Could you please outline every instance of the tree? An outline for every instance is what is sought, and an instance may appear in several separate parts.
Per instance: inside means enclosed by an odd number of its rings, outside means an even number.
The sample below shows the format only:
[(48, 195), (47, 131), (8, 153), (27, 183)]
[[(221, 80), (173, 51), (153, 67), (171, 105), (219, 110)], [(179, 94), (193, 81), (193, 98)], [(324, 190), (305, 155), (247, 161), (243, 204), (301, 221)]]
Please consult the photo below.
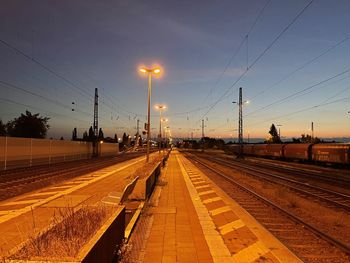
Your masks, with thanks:
[(88, 133), (86, 130), (83, 134), (83, 141), (88, 141), (89, 137), (88, 139)]
[(72, 132), (72, 139), (73, 141), (77, 140), (77, 128), (74, 128)]
[(118, 137), (116, 133), (114, 136), (114, 139), (115, 143), (118, 143)]
[(5, 136), (6, 134), (6, 126), (2, 121), (0, 118), (0, 136)]
[(46, 117), (40, 117), (39, 114), (40, 113), (34, 114), (26, 110), (26, 114), (21, 114), (21, 116), (10, 121), (6, 124), (7, 131), (10, 136), (18, 137), (33, 138), (45, 138), (46, 135), (49, 128), (48, 122), (50, 118)]
[(90, 141), (94, 141), (95, 136), (94, 133), (92, 126), (90, 126), (88, 134), (88, 140)]
[(128, 135), (124, 132), (122, 139), (123, 144), (128, 144)]
[(98, 138), (99, 140), (103, 140), (104, 138), (104, 134), (102, 130), (102, 128), (99, 129)]
[(277, 130), (274, 124), (272, 124), (270, 128), (269, 134), (271, 135), (271, 136), (268, 141), (268, 143), (281, 143), (281, 140)]
[(318, 143), (322, 141), (318, 138), (317, 137), (313, 138), (312, 137), (311, 135), (307, 134), (303, 134), (302, 133), (301, 138), (297, 139), (302, 143)]

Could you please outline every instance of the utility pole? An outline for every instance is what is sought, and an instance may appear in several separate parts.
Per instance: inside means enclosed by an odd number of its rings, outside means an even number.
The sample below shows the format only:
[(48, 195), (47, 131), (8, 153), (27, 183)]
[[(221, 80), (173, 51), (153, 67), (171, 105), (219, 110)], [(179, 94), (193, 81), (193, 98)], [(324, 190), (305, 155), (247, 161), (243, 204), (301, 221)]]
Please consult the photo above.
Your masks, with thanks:
[(240, 87), (239, 90), (239, 126), (239, 135), (238, 137), (239, 149), (237, 158), (243, 158), (243, 125), (242, 108), (243, 104), (242, 97), (242, 87)]
[(314, 140), (314, 124), (315, 123), (311, 122), (311, 126), (312, 136), (312, 143)]
[(97, 157), (98, 155), (98, 90), (99, 89), (95, 88), (94, 106), (94, 113), (93, 130), (94, 134), (93, 149), (93, 156)]
[(204, 151), (204, 119), (202, 119), (202, 151)]
[(139, 135), (140, 137), (139, 132), (139, 119), (137, 119), (137, 131), (136, 135), (135, 148), (140, 145), (138, 145), (139, 143), (139, 138), (140, 140)]

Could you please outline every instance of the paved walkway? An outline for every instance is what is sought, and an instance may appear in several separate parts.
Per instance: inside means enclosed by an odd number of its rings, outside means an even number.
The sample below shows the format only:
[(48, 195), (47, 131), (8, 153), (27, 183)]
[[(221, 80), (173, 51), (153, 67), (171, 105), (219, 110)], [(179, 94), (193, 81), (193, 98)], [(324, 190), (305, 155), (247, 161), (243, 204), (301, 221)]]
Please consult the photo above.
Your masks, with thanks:
[(153, 217), (153, 223), (144, 250), (144, 262), (215, 262), (219, 263), (232, 262), (300, 262), (294, 255), (259, 224), (236, 203), (230, 198), (197, 168), (177, 151), (173, 151), (170, 155), (166, 172), (161, 176), (161, 180), (165, 182), (158, 199), (151, 210)]
[(204, 263), (213, 261), (207, 244), (195, 209), (188, 191), (177, 160), (175, 154), (171, 154), (168, 163), (168, 167), (166, 173), (162, 176), (162, 180), (168, 184), (162, 190), (159, 200), (158, 206), (152, 210), (153, 216), (153, 223), (150, 235), (147, 242), (145, 253), (144, 262), (199, 262)]

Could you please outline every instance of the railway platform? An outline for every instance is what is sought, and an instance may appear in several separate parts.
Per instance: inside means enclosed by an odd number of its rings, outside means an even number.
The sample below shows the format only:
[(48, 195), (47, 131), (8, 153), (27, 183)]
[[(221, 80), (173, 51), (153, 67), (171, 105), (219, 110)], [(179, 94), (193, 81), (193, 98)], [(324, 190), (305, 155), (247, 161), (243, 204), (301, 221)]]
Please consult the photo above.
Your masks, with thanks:
[(302, 262), (234, 201), (230, 198), (194, 165), (177, 151), (173, 151), (170, 155), (167, 168), (160, 178), (163, 185), (156, 190), (149, 213), (152, 215), (153, 221), (146, 236), (139, 262), (215, 262), (219, 263), (234, 262)]
[(123, 191), (125, 185), (132, 180), (131, 176), (136, 170), (141, 168), (144, 164), (145, 157), (140, 157), (126, 161), (77, 177), (60, 182), (47, 187), (14, 197), (0, 202), (0, 259), (5, 258), (13, 252), (21, 243), (50, 226), (52, 219), (56, 213), (61, 210), (78, 209), (79, 207), (93, 205), (98, 202), (110, 192), (117, 191)]

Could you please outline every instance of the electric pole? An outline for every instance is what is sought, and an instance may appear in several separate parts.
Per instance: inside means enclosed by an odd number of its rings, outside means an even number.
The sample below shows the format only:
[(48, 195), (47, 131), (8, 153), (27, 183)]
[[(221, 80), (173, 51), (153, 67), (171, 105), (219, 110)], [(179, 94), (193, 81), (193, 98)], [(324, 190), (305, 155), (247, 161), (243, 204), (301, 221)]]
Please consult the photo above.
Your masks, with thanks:
[(204, 119), (202, 119), (202, 152), (204, 152)]
[(239, 135), (238, 137), (239, 149), (237, 158), (243, 158), (243, 125), (242, 108), (243, 104), (242, 97), (242, 87), (240, 87), (239, 90)]
[(311, 126), (312, 136), (312, 141), (311, 142), (315, 141), (314, 140), (314, 124), (315, 123), (311, 122)]
[(93, 149), (93, 156), (98, 156), (98, 90), (99, 89), (95, 88), (94, 106), (94, 113), (93, 130), (94, 134)]
[(139, 134), (139, 119), (137, 119), (137, 130), (135, 144), (135, 148), (139, 146), (140, 135)]

